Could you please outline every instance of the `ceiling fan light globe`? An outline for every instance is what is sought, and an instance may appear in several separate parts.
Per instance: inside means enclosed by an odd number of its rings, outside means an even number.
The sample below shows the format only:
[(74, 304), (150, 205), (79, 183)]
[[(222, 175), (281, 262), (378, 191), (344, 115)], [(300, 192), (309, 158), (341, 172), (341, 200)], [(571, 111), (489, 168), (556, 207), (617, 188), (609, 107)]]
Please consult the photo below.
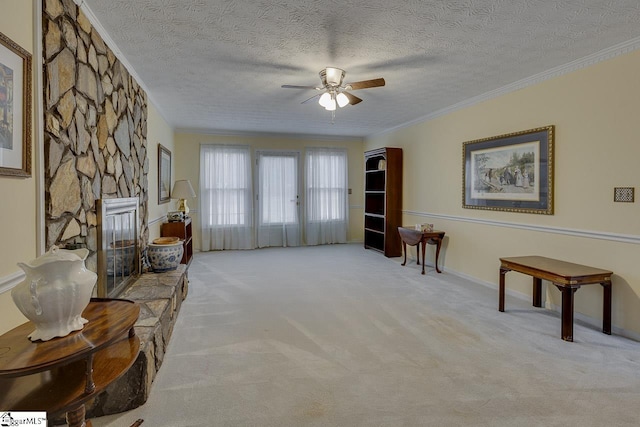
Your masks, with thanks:
[(319, 101), (318, 101), (320, 105), (326, 108), (331, 100), (331, 96), (329, 92), (326, 92), (320, 96)]
[(325, 107), (326, 110), (329, 111), (335, 111), (336, 109), (336, 103), (335, 99), (330, 99), (328, 103)]
[(338, 93), (336, 97), (336, 100), (339, 107), (341, 108), (349, 104), (349, 100), (347, 96), (343, 93)]

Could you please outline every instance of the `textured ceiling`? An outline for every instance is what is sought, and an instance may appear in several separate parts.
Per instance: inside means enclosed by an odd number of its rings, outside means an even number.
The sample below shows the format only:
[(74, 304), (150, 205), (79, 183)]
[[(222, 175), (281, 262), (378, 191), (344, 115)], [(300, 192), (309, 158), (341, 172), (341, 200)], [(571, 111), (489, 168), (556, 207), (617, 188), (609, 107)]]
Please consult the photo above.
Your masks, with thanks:
[[(640, 1), (631, 0), (237, 0), (83, 0), (138, 75), (169, 124), (177, 129), (197, 129), (210, 132), (290, 133), (320, 135), (366, 136), (393, 128), (502, 87), (640, 36)], [(333, 125), (330, 114), (314, 102), (300, 104), (316, 93), (312, 90), (282, 89), (281, 85), (319, 85), (318, 72), (329, 65), (347, 70), (346, 82), (384, 77), (387, 86), (354, 92), (364, 102), (337, 110)]]

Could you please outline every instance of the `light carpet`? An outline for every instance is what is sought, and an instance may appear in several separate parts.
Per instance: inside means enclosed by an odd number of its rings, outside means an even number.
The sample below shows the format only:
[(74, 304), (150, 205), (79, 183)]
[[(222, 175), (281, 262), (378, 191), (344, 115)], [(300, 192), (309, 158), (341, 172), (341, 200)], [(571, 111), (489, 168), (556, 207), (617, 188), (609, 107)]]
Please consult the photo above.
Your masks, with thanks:
[(497, 312), (498, 291), (448, 273), (438, 274), (431, 267), (423, 277), (414, 261), (402, 268), (400, 258), (390, 259), (355, 244), (197, 253), (189, 271), (190, 293), (184, 302), (167, 353), (146, 404), (130, 412), (94, 419), (93, 427), (126, 427), (139, 418), (145, 419), (142, 427), (181, 426), (546, 426), (636, 426), (640, 424), (640, 343), (617, 336), (608, 336), (593, 327), (575, 323), (573, 344), (561, 340), (559, 314), (507, 296), (506, 313)]

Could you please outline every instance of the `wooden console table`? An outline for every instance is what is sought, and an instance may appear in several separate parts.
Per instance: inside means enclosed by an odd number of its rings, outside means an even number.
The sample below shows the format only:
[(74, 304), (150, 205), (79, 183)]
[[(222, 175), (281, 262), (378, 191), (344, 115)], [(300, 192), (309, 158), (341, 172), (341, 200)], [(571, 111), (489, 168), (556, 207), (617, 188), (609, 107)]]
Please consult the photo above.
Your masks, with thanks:
[(438, 267), (438, 259), (442, 241), (446, 232), (442, 231), (421, 231), (404, 227), (398, 227), (398, 231), (402, 242), (404, 254), (404, 261), (401, 265), (406, 265), (407, 253), (406, 245), (416, 246), (417, 250), (417, 264), (420, 264), (420, 244), (422, 248), (422, 274), (425, 274), (425, 261), (426, 243), (436, 245), (435, 262), (435, 268), (438, 273), (441, 273)]
[(574, 293), (583, 285), (600, 283), (603, 287), (603, 333), (611, 335), (611, 298), (612, 290), (611, 277), (613, 273), (610, 271), (539, 256), (524, 256), (518, 257), (500, 258), (499, 311), (504, 312), (505, 298), (505, 274), (510, 271), (516, 271), (533, 277), (533, 306), (542, 307), (541, 282), (542, 278), (551, 282), (562, 292), (561, 319), (562, 317), (561, 338), (566, 341), (573, 341)]
[(0, 336), (0, 408), (5, 410), (26, 411), (46, 411), (49, 420), (65, 414), (69, 427), (91, 427), (91, 422), (85, 419), (85, 402), (97, 395), (129, 369), (139, 353), (140, 342), (133, 327), (141, 311), (137, 303), (125, 300), (96, 299), (91, 301), (83, 313), (83, 317), (89, 321), (82, 330), (73, 332), (67, 336), (45, 341), (31, 342), (27, 337), (34, 329), (33, 322), (27, 322)]

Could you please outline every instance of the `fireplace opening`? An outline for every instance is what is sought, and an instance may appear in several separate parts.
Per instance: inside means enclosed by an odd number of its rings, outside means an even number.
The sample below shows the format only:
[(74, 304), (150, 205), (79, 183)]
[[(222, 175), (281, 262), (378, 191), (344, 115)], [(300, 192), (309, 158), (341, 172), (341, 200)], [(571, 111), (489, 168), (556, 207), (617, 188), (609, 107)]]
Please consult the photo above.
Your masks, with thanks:
[(138, 233), (139, 233), (138, 214), (139, 203), (138, 198), (124, 198), (102, 199), (97, 201), (98, 223), (98, 249), (97, 264), (98, 283), (97, 296), (104, 298), (116, 298), (133, 283), (140, 273), (141, 269), (141, 262)]

